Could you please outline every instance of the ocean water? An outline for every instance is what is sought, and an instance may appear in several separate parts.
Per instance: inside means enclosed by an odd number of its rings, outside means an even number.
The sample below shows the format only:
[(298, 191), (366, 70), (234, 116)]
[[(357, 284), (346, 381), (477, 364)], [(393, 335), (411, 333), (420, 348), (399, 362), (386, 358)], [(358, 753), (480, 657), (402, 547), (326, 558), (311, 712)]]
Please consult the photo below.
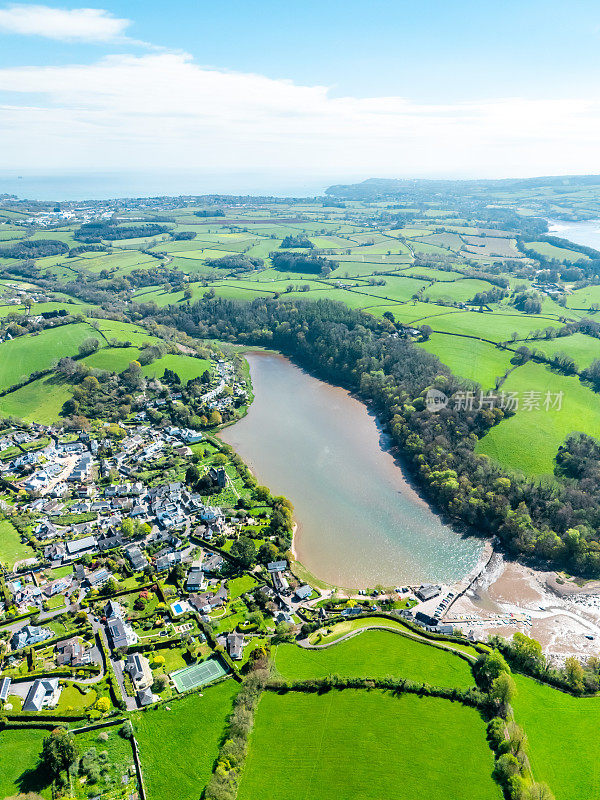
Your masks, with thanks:
[(213, 173), (207, 172), (185, 173), (131, 173), (123, 172), (90, 174), (62, 173), (34, 174), (10, 172), (0, 172), (0, 194), (14, 194), (20, 199), (56, 201), (77, 200), (104, 200), (116, 198), (216, 194), (251, 195), (266, 195), (278, 197), (310, 197), (322, 194), (327, 186), (340, 181), (339, 176), (304, 176), (269, 173)]

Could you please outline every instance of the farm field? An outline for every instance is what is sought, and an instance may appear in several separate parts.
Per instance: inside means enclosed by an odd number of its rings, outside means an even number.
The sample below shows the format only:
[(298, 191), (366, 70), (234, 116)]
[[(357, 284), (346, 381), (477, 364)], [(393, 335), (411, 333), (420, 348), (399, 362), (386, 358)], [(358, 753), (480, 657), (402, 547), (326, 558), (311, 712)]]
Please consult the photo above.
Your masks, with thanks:
[(300, 797), (306, 800), (376, 800), (402, 796), (400, 787), (410, 787), (409, 796), (445, 800), (500, 800), (501, 792), (492, 779), (493, 758), (485, 737), (485, 724), (476, 711), (444, 700), (363, 690), (334, 691), (322, 695), (290, 692), (282, 695), (267, 692), (261, 698), (250, 738), (249, 751), (238, 794), (239, 800), (295, 800)]
[(594, 285), (574, 290), (571, 294), (567, 296), (567, 307), (570, 309), (589, 309), (589, 307), (596, 304), (600, 304), (600, 285)]
[(47, 732), (27, 729), (1, 730), (0, 735), (0, 797), (7, 797), (21, 793), (36, 792), (46, 799), (51, 800), (51, 791), (47, 779), (37, 768), (38, 758), (42, 748), (42, 741)]
[(572, 357), (576, 363), (579, 369), (584, 369), (590, 365), (592, 361), (600, 357), (600, 341), (584, 334), (578, 332), (570, 336), (560, 337), (550, 340), (540, 340), (531, 343), (530, 347), (543, 353), (549, 357), (557, 353), (565, 353)]
[(227, 680), (214, 686), (204, 689), (202, 694), (194, 693), (172, 703), (169, 711), (163, 706), (137, 716), (134, 722), (149, 800), (197, 800), (211, 775), (221, 739), (238, 685), (232, 680)]
[(558, 800), (591, 800), (596, 796), (598, 784), (598, 765), (600, 758), (600, 743), (596, 734), (600, 718), (600, 697), (577, 698), (521, 675), (514, 675), (517, 691), (513, 704), (516, 722), (524, 728), (528, 738), (530, 763), (535, 780), (546, 782)]
[(35, 421), (45, 424), (53, 423), (59, 418), (63, 403), (71, 397), (70, 385), (59, 381), (54, 374), (37, 380), (5, 396), (0, 399), (0, 414), (4, 416), (12, 416), (31, 421)]
[(511, 366), (510, 360), (514, 354), (506, 350), (499, 350), (493, 345), (482, 341), (442, 334), (432, 334), (428, 340), (418, 346), (439, 357), (442, 362), (456, 375), (479, 383), (483, 389), (494, 388), (496, 378), (505, 374)]
[[(600, 433), (600, 406), (593, 391), (582, 384), (576, 376), (567, 377), (552, 371), (544, 366), (530, 361), (512, 372), (501, 388), (506, 392), (517, 392), (520, 399), (519, 409), (514, 416), (504, 420), (479, 441), (476, 450), (493, 458), (508, 467), (534, 475), (552, 474), (554, 466), (554, 460), (558, 447), (570, 433), (582, 431), (597, 437)], [(532, 402), (537, 406), (527, 410), (527, 395), (532, 392), (536, 394)], [(552, 396), (548, 411), (543, 405), (548, 392)], [(554, 398), (562, 392), (560, 408), (554, 406)]]
[(483, 338), (493, 342), (499, 342), (509, 340), (516, 332), (519, 339), (524, 338), (533, 330), (542, 329), (549, 326), (559, 329), (563, 326), (556, 318), (521, 314), (513, 310), (504, 313), (500, 312), (454, 311), (433, 306), (429, 311), (429, 315), (421, 317), (419, 324), (428, 324), (435, 331), (454, 333)]
[(381, 677), (392, 675), (442, 686), (456, 686), (462, 689), (475, 684), (469, 664), (460, 657), (397, 633), (371, 630), (320, 650), (309, 650), (293, 645), (279, 645), (275, 653), (274, 660), (277, 671), (285, 678), (302, 680), (336, 674), (349, 677), (358, 676)]
[(424, 294), (433, 301), (444, 298), (459, 302), (467, 302), (475, 297), (477, 293), (489, 291), (492, 287), (489, 283), (480, 280), (466, 279), (460, 279), (462, 280), (437, 282), (425, 290)]
[(82, 322), (48, 329), (38, 334), (28, 334), (0, 344), (0, 389), (7, 388), (27, 378), (31, 373), (50, 368), (57, 361), (64, 356), (72, 356), (77, 354), (79, 345), (86, 339), (97, 337), (97, 334), (89, 324)]
[(585, 254), (546, 242), (535, 241), (527, 243), (527, 249), (533, 250), (546, 258), (555, 259), (560, 261), (565, 260), (575, 263), (578, 261), (588, 261), (589, 257)]

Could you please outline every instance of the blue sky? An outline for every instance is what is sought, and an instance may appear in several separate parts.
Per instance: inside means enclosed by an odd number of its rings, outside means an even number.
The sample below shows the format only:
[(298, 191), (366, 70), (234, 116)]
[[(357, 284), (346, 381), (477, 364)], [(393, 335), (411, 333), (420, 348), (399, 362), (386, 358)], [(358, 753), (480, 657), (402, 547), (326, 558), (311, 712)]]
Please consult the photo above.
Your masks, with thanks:
[(600, 171), (597, 142), (600, 130), (599, 81), (600, 8), (593, 2), (447, 2), (316, 2), (309, 0), (291, 5), (273, 1), (210, 3), (187, 0), (104, 2), (97, 5), (5, 4), (0, 1), (0, 169), (155, 169), (269, 170), (342, 176), (401, 175), (495, 176)]

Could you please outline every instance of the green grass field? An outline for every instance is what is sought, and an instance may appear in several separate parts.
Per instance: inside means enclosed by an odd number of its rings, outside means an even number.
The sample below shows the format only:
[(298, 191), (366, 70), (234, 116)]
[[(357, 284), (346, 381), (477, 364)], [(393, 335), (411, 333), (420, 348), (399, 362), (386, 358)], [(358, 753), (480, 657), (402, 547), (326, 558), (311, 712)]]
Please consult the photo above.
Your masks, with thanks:
[[(530, 361), (510, 374), (503, 386), (504, 392), (517, 392), (520, 400), (519, 410), (513, 417), (504, 420), (490, 431), (477, 445), (477, 451), (493, 458), (505, 466), (534, 475), (552, 474), (556, 453), (559, 446), (570, 433), (582, 431), (597, 437), (600, 433), (600, 405), (595, 394), (581, 383), (577, 377), (566, 377), (551, 371), (544, 366)], [(561, 408), (544, 409), (544, 400), (548, 391), (553, 398), (562, 391), (563, 395)], [(536, 392), (540, 408), (527, 411), (524, 402), (528, 392)]]
[(134, 722), (149, 800), (197, 800), (210, 778), (228, 715), (231, 711), (233, 699), (237, 691), (237, 685), (232, 679), (204, 690), (202, 695), (195, 693), (172, 702), (168, 711), (165, 706), (136, 716)]
[(21, 793), (34, 792), (40, 793), (44, 798), (51, 798), (51, 792), (47, 778), (37, 768), (38, 758), (42, 748), (42, 741), (47, 731), (26, 730), (4, 730), (0, 732), (0, 797), (7, 797)]
[(392, 675), (441, 686), (467, 687), (475, 684), (469, 664), (458, 656), (396, 633), (376, 630), (365, 632), (320, 650), (307, 650), (291, 644), (279, 645), (275, 653), (275, 665), (279, 673), (285, 678), (302, 680), (329, 675), (383, 677)]
[(557, 800), (593, 800), (597, 797), (600, 778), (600, 741), (597, 734), (600, 718), (600, 697), (576, 698), (520, 675), (514, 675), (518, 690), (513, 705), (516, 722), (524, 728), (529, 741), (529, 757), (535, 780), (547, 782)]
[(44, 424), (52, 423), (59, 419), (60, 412), (65, 401), (71, 397), (69, 385), (58, 381), (52, 373), (51, 375), (33, 382), (5, 396), (0, 399), (0, 414), (4, 416), (14, 416), (29, 421), (34, 421)]
[(501, 794), (491, 777), (493, 757), (485, 739), (485, 724), (476, 711), (448, 701), (405, 695), (397, 697), (378, 691), (345, 690), (330, 692), (324, 695), (296, 693), (281, 695), (266, 692), (260, 701), (250, 739), (249, 753), (238, 793), (238, 800), (379, 800), (385, 798), (426, 798), (430, 800), (500, 800)]
[(76, 323), (46, 330), (38, 334), (28, 334), (0, 344), (0, 389), (5, 389), (18, 382), (27, 378), (32, 372), (50, 368), (59, 359), (64, 356), (72, 356), (77, 354), (79, 345), (87, 338), (99, 338), (97, 333), (86, 323)]
[(505, 374), (507, 369), (511, 366), (510, 360), (514, 353), (498, 349), (494, 346), (485, 342), (442, 334), (432, 334), (429, 340), (418, 346), (438, 356), (443, 363), (450, 368), (455, 375), (478, 382), (483, 389), (494, 388), (496, 378)]
[(19, 533), (9, 521), (5, 520), (0, 520), (0, 564), (7, 566), (10, 570), (14, 566), (15, 562), (33, 557), (36, 552), (30, 546), (21, 542)]
[(531, 343), (531, 348), (540, 351), (548, 356), (561, 352), (565, 353), (573, 358), (579, 368), (583, 369), (589, 366), (594, 359), (600, 358), (600, 341), (584, 334), (579, 332), (570, 336), (558, 337), (554, 339), (537, 341)]
[(238, 597), (246, 592), (250, 591), (258, 585), (256, 579), (249, 575), (242, 575), (242, 576), (229, 580), (228, 585), (229, 596), (233, 599)]
[(577, 251), (557, 246), (547, 242), (527, 242), (526, 247), (548, 258), (562, 261), (564, 260), (572, 262), (583, 261), (588, 261), (589, 257), (584, 254)]

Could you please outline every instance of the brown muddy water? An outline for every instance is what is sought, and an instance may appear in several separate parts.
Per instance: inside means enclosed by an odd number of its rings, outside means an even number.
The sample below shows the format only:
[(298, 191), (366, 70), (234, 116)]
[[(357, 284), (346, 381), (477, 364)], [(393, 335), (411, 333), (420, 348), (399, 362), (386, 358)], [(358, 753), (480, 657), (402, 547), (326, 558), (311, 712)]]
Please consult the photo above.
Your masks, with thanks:
[(476, 564), (483, 545), (476, 539), (463, 537), (442, 522), (412, 488), (402, 470), (386, 448), (387, 443), (366, 407), (344, 390), (315, 379), (283, 357), (272, 353), (251, 353), (246, 356), (249, 363), (255, 398), (246, 417), (222, 431), (221, 437), (235, 449), (250, 467), (260, 483), (267, 485), (274, 494), (284, 494), (294, 503), (296, 524), (295, 549), (299, 560), (316, 576), (339, 587), (359, 588), (426, 581), (453, 582), (467, 574)]

